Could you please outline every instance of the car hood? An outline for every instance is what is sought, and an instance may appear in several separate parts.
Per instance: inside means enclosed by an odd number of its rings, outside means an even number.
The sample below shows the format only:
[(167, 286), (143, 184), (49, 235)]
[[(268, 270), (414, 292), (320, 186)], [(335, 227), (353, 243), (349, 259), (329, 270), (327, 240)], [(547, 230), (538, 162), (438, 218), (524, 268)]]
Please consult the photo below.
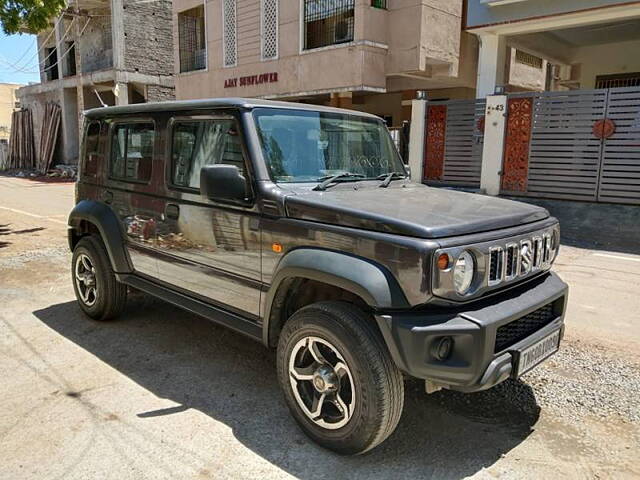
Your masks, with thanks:
[(313, 191), (307, 186), (288, 186), (284, 189), (287, 194), (285, 202), (287, 215), (292, 218), (430, 239), (475, 233), (521, 225), (549, 218), (547, 209), (527, 204), (483, 195), (426, 186), (421, 184), (396, 181), (387, 188), (378, 188), (379, 182), (340, 183), (325, 191)]

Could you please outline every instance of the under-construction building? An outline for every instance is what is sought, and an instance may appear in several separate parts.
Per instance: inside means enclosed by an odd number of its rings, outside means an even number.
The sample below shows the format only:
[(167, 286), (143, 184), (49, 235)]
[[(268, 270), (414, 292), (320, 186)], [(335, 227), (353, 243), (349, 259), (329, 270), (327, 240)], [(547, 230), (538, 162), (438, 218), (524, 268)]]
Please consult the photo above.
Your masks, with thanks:
[[(52, 163), (77, 163), (79, 147), (79, 129), (82, 111), (95, 107), (170, 100), (174, 98), (172, 10), (171, 0), (72, 0), (63, 14), (52, 22), (51, 28), (38, 34), (38, 47), (40, 82), (18, 89), (17, 95), (21, 108), (29, 110), (33, 120), (34, 144), (41, 144), (40, 136), (58, 131)], [(45, 111), (52, 103), (59, 105), (59, 129), (46, 128), (50, 118), (46, 118)], [(34, 164), (41, 163), (34, 159)]]

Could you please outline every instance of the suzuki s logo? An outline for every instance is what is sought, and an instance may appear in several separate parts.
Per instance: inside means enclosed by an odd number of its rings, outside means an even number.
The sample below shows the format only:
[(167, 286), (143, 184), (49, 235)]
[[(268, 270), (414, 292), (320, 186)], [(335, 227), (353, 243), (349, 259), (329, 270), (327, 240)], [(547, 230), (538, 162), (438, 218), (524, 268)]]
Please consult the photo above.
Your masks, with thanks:
[(533, 250), (531, 241), (527, 240), (521, 242), (521, 246), (520, 257), (521, 261), (520, 270), (520, 274), (523, 275), (528, 273), (531, 271), (533, 264)]

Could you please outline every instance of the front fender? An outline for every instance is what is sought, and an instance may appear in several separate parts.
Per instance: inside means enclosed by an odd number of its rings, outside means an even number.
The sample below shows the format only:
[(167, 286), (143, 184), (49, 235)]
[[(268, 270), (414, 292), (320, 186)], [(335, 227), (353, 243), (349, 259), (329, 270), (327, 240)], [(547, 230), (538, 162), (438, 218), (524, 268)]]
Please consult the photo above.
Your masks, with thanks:
[(278, 265), (273, 277), (273, 281), (268, 291), (263, 318), (264, 322), (264, 340), (268, 345), (269, 337), (269, 322), (275, 297), (282, 282), (291, 278), (303, 278), (321, 282), (336, 286), (357, 295), (368, 305), (376, 310), (409, 308), (409, 304), (403, 292), (395, 278), (385, 267), (367, 259), (333, 251), (314, 248), (300, 248), (287, 253)]
[(115, 273), (130, 273), (133, 271), (125, 246), (125, 242), (120, 223), (116, 215), (110, 207), (103, 203), (92, 200), (82, 200), (74, 207), (69, 216), (68, 225), (79, 233), (80, 225), (82, 221), (87, 221), (94, 225), (98, 230), (104, 243), (113, 269)]

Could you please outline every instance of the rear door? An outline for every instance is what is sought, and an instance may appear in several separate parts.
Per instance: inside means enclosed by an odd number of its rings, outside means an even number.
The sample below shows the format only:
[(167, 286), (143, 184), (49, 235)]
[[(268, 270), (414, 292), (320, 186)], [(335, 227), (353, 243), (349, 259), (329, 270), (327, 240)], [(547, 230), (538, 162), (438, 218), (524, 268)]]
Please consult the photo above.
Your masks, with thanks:
[(163, 219), (158, 229), (161, 234), (157, 242), (159, 274), (162, 281), (206, 301), (250, 317), (257, 317), (259, 312), (261, 280), (260, 245), (260, 221), (256, 204), (233, 205), (214, 202), (200, 195), (200, 169), (206, 165), (223, 163), (237, 166), (250, 184), (251, 174), (239, 122), (234, 115), (227, 113), (210, 115), (176, 116), (170, 119), (167, 129), (165, 154), (167, 159), (166, 178), (168, 187)]
[(136, 273), (156, 278), (158, 274), (157, 262), (154, 253), (154, 247), (157, 225), (162, 219), (164, 203), (157, 195), (158, 185), (162, 185), (163, 171), (162, 157), (157, 155), (158, 146), (156, 121), (152, 118), (125, 118), (109, 122), (109, 160), (106, 186), (101, 199), (110, 205), (119, 218), (126, 240), (126, 247)]

